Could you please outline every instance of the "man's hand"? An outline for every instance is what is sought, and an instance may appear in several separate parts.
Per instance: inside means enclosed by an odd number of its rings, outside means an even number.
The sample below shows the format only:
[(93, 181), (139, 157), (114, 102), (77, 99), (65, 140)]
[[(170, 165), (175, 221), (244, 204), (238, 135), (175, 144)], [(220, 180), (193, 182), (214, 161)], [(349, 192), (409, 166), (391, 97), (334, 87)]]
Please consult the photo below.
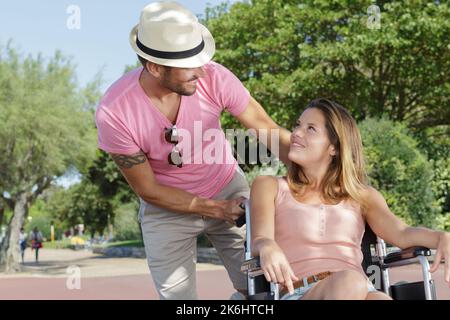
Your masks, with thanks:
[(243, 210), (238, 206), (246, 199), (243, 197), (231, 200), (213, 200), (200, 197), (180, 189), (159, 184), (156, 180), (152, 169), (144, 153), (141, 151), (135, 154), (131, 155), (110, 154), (130, 186), (140, 198), (147, 202), (174, 212), (185, 214), (195, 214), (228, 221), (233, 224), (238, 217), (243, 214)]
[(213, 216), (213, 218), (222, 219), (220, 220), (225, 220), (233, 224), (235, 224), (235, 220), (236, 220), (245, 212), (240, 205), (242, 203), (247, 199), (244, 197), (238, 197), (240, 198), (229, 200), (216, 200), (218, 205), (219, 205), (220, 209), (217, 215)]

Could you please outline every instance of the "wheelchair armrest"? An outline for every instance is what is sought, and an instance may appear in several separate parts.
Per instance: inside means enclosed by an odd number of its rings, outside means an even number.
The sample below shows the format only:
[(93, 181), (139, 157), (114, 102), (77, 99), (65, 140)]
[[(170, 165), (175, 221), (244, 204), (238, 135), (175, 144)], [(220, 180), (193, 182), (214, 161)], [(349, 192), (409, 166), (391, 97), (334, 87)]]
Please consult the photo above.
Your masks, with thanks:
[(260, 261), (260, 257), (256, 257), (249, 260), (246, 260), (241, 266), (241, 272), (245, 272), (256, 271), (260, 269), (261, 269)]
[(386, 264), (394, 263), (395, 262), (414, 258), (421, 255), (425, 256), (429, 256), (431, 255), (431, 251), (429, 248), (418, 246), (414, 247), (411, 247), (403, 250), (399, 250), (395, 252), (393, 252), (387, 255), (386, 256), (383, 261)]

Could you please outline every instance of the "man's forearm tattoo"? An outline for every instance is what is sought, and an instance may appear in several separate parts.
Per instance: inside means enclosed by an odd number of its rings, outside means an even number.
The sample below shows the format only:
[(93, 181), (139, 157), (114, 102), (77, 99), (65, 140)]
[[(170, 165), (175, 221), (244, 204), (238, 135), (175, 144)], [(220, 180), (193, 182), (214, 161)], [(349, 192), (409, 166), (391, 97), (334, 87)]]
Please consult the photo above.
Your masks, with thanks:
[(127, 169), (131, 168), (136, 165), (144, 163), (146, 161), (146, 157), (144, 153), (141, 152), (143, 151), (139, 151), (139, 152), (132, 155), (111, 154), (111, 156), (114, 161), (119, 167), (119, 168), (123, 168)]

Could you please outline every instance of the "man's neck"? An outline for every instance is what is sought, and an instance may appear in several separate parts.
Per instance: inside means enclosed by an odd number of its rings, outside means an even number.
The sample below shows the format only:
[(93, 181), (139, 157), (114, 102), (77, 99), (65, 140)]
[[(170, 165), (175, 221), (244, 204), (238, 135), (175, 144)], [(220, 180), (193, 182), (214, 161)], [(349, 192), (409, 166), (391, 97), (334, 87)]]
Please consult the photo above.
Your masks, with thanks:
[(172, 103), (175, 101), (179, 101), (180, 95), (162, 86), (144, 69), (139, 77), (139, 81), (141, 86), (146, 94), (152, 101), (156, 101), (163, 105)]

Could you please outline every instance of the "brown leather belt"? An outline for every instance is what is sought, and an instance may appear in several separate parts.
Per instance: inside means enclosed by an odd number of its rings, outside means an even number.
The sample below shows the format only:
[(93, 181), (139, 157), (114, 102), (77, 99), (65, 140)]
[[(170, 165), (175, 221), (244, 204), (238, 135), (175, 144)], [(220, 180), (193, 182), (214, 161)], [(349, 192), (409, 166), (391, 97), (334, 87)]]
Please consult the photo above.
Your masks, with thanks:
[[(294, 289), (300, 288), (313, 283), (324, 279), (332, 274), (332, 272), (323, 272), (310, 276), (306, 278), (306, 277), (298, 281), (295, 281), (293, 284)], [(280, 291), (280, 297), (281, 297), (288, 293), (288, 288), (283, 286)]]

